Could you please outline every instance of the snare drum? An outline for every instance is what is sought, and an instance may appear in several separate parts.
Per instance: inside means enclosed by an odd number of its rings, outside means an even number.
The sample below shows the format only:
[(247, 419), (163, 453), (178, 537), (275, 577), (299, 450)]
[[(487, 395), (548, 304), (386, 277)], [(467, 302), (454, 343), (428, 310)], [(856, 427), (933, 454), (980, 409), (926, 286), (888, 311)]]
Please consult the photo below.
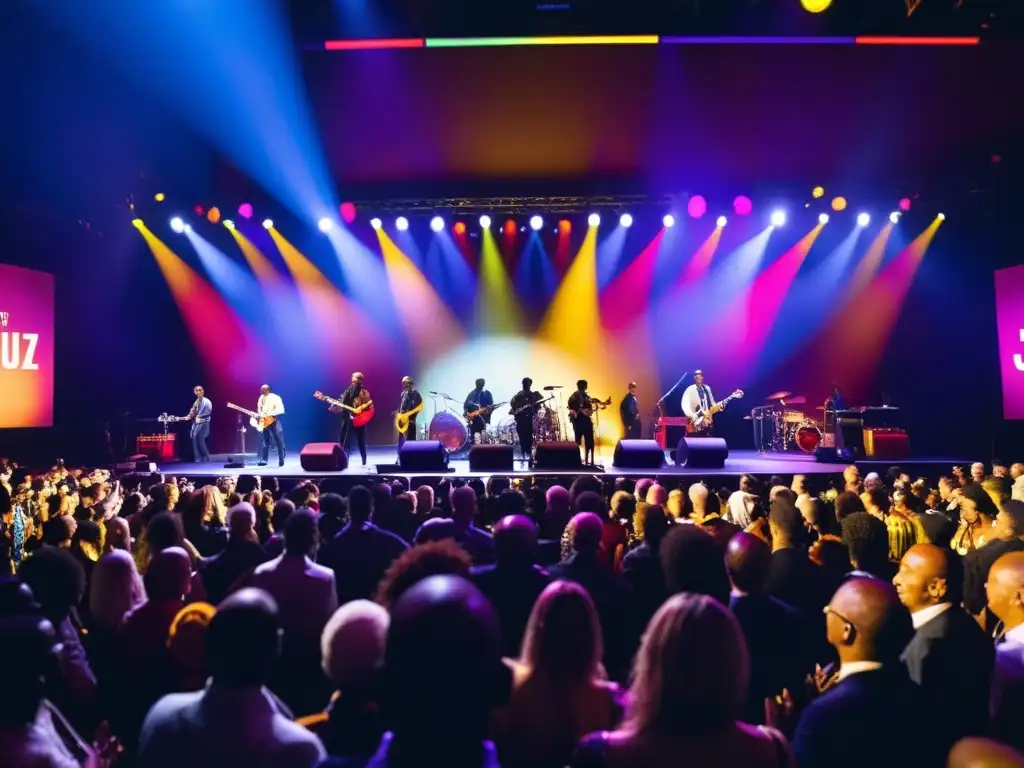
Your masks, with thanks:
[(805, 414), (801, 412), (797, 411), (785, 410), (782, 415), (784, 422), (790, 424), (804, 424), (807, 420)]
[(440, 441), (450, 453), (458, 452), (468, 443), (468, 430), (464, 419), (450, 412), (442, 412), (436, 414), (431, 421), (429, 427), (429, 439)]
[(822, 436), (820, 429), (814, 423), (806, 422), (797, 429), (795, 435), (795, 441), (797, 446), (803, 451), (807, 453), (813, 453), (821, 442)]

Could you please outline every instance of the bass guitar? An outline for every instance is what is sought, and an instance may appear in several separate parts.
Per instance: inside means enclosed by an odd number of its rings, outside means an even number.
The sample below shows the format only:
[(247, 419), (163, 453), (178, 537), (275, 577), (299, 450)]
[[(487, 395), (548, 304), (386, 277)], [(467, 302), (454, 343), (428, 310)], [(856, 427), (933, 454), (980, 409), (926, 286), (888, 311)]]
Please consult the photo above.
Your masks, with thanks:
[(574, 421), (582, 415), (589, 417), (593, 415), (594, 410), (602, 410), (611, 404), (611, 396), (604, 401), (595, 398), (591, 398), (587, 407), (582, 408), (577, 411), (569, 410), (570, 417)]
[(554, 399), (554, 395), (535, 402), (531, 402), (509, 412), (515, 417), (532, 409), (536, 409), (543, 404)]
[(395, 427), (400, 435), (404, 435), (408, 432), (410, 420), (414, 418), (417, 414), (423, 410), (425, 403), (421, 402), (418, 406), (408, 411), (395, 413)]
[(463, 415), (467, 421), (471, 422), (476, 418), (487, 414), (494, 409), (507, 404), (507, 400), (496, 404), (484, 406), (473, 411), (467, 412)]
[(716, 403), (708, 409), (701, 409), (699, 408), (694, 418), (688, 420), (686, 429), (688, 434), (692, 434), (706, 431), (711, 428), (714, 415), (723, 410), (729, 402), (735, 399), (741, 398), (745, 395), (742, 390), (737, 390), (723, 400)]
[(374, 417), (375, 413), (373, 402), (369, 401), (359, 406), (355, 407), (345, 404), (340, 400), (324, 395), (321, 391), (316, 391), (313, 396), (317, 399), (336, 407), (349, 411), (352, 415), (352, 423), (354, 427), (361, 427), (366, 425)]
[(249, 416), (249, 424), (260, 433), (275, 422), (276, 418), (272, 416), (265, 416), (261, 417), (257, 412), (247, 409), (235, 404), (228, 402), (227, 407), (237, 411), (245, 415)]

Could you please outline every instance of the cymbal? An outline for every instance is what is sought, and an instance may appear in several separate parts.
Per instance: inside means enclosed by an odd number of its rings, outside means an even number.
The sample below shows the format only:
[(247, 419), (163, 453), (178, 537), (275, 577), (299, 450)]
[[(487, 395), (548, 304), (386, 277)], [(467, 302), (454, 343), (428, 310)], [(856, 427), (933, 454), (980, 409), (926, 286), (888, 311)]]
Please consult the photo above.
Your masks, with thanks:
[(818, 405), (820, 406), (816, 406), (816, 410), (822, 411), (826, 410), (826, 407), (823, 405)]
[(753, 417), (749, 415), (743, 417), (743, 420), (752, 420)]
[(781, 391), (774, 393), (767, 396), (767, 400), (777, 400), (787, 398), (792, 394), (790, 391)]
[(806, 403), (807, 401), (805, 396), (796, 396), (792, 397), (784, 398), (787, 405), (801, 405)]

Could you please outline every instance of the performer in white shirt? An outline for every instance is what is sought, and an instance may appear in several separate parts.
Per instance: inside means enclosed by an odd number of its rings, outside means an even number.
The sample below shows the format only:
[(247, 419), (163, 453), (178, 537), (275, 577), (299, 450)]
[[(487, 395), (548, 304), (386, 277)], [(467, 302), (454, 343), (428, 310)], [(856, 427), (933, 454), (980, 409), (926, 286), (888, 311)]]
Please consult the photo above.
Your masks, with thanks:
[(282, 398), (278, 395), (273, 393), (269, 385), (264, 384), (261, 388), (256, 410), (261, 421), (266, 418), (272, 419), (271, 423), (265, 425), (262, 436), (259, 466), (267, 466), (270, 450), (271, 440), (275, 441), (280, 467), (285, 465), (285, 446), (281, 418), (285, 412)]
[(712, 424), (702, 420), (707, 411), (716, 404), (710, 388), (704, 385), (704, 375), (699, 369), (694, 372), (694, 383), (685, 390), (682, 399), (682, 408), (684, 415), (694, 423), (695, 433), (705, 436), (710, 436), (712, 429)]

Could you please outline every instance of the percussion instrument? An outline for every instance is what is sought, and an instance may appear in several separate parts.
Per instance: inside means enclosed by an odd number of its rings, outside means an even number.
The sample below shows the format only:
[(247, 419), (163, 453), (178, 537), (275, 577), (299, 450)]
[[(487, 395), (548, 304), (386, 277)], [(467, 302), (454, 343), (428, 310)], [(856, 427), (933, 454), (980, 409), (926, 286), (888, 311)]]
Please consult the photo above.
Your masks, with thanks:
[(787, 398), (792, 394), (790, 391), (780, 391), (771, 394), (767, 396), (767, 400), (779, 400)]
[(534, 442), (551, 441), (557, 441), (559, 438), (559, 428), (557, 414), (554, 409), (546, 406), (539, 408), (534, 417), (533, 422)]
[(440, 441), (450, 453), (455, 453), (464, 448), (468, 441), (468, 429), (462, 417), (450, 412), (440, 412), (433, 417), (430, 423), (428, 433), (429, 439)]
[(806, 417), (802, 412), (796, 411), (787, 411), (782, 412), (782, 420), (788, 424), (801, 424), (807, 421)]
[(820, 429), (813, 422), (807, 421), (802, 424), (796, 429), (795, 434), (794, 441), (799, 448), (806, 453), (813, 453), (822, 441), (822, 434)]

